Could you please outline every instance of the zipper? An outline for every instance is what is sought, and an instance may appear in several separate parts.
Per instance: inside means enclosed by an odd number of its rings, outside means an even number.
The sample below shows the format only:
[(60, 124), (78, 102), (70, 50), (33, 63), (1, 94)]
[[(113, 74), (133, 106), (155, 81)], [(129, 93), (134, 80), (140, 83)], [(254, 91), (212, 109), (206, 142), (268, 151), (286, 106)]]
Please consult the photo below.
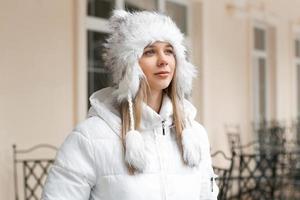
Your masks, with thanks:
[(165, 172), (165, 167), (163, 159), (163, 156), (161, 150), (160, 151), (161, 141), (159, 139), (159, 135), (155, 134), (157, 133), (154, 129), (155, 135), (155, 144), (157, 152), (159, 158), (160, 172), (160, 177), (162, 193), (163, 200), (167, 200), (166, 181)]
[(162, 130), (164, 136), (165, 134), (165, 121), (167, 120), (163, 120), (162, 123)]

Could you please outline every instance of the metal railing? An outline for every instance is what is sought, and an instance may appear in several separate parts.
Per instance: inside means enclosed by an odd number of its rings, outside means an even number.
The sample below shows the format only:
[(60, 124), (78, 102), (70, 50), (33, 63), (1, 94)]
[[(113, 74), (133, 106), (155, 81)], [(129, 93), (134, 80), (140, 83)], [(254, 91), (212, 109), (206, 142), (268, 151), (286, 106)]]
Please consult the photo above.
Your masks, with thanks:
[[(222, 152), (219, 151), (211, 155), (214, 159), (219, 154), (223, 154), (223, 162), (230, 162), (229, 167), (225, 169), (220, 167), (214, 166), (215, 172), (219, 177), (217, 181), (220, 189), (218, 200), (229, 200), (227, 199), (246, 200), (256, 199), (263, 200), (289, 200), (300, 199), (300, 150), (299, 141), (295, 140), (288, 141), (285, 134), (287, 129), (278, 123), (264, 123), (254, 129), (257, 134), (260, 134), (257, 140), (249, 142), (248, 144), (242, 145), (238, 133), (228, 135), (230, 148), (231, 148), (231, 156), (227, 156)], [(299, 127), (298, 123), (295, 127)], [(299, 131), (300, 129), (292, 129)], [(252, 148), (252, 152), (248, 150)]]

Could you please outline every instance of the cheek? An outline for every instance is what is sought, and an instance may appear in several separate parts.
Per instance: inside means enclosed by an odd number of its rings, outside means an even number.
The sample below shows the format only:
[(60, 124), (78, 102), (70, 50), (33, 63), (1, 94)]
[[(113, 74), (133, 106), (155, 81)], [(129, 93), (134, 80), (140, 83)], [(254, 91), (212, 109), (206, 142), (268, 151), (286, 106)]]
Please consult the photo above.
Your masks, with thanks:
[(148, 78), (151, 72), (151, 66), (147, 60), (141, 60), (139, 63), (140, 66), (143, 72), (146, 77), (147, 78)]
[(173, 73), (174, 73), (176, 66), (176, 62), (175, 58), (169, 63), (171, 63), (170, 66)]
[(174, 55), (168, 58), (170, 59), (168, 61), (171, 66), (176, 66), (176, 59)]

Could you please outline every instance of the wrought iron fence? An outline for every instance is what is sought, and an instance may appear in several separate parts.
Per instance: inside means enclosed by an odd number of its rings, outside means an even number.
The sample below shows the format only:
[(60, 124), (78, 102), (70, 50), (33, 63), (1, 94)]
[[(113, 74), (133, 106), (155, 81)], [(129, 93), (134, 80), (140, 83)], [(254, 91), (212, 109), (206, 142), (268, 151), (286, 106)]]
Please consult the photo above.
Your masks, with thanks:
[(280, 199), (284, 200), (291, 199), (300, 199), (300, 152), (282, 152), (275, 154), (262, 154), (258, 153), (250, 154), (235, 154), (233, 151), (232, 157), (226, 159), (231, 161), (230, 167), (225, 169), (218, 167), (214, 167), (216, 173), (218, 176), (217, 181), (220, 188), (219, 200), (232, 199), (242, 200), (245, 199), (257, 199), (261, 200)]
[[(224, 162), (231, 161), (230, 167), (225, 169), (214, 166), (215, 171), (219, 176), (219, 180), (217, 180), (220, 188), (219, 200), (234, 200), (252, 200), (250, 199), (259, 200), (293, 200), (300, 199), (300, 149), (298, 141), (287, 141), (285, 133), (287, 129), (278, 123), (271, 123), (263, 123), (255, 129), (256, 133), (260, 135), (257, 140), (250, 142), (245, 145), (241, 145), (241, 141), (238, 133), (228, 135), (230, 148), (231, 148), (231, 157), (226, 156), (223, 152), (213, 154), (212, 157), (216, 157), (219, 154), (223, 154)], [(296, 127), (300, 127), (298, 123)], [(254, 151), (249, 151), (250, 148)]]

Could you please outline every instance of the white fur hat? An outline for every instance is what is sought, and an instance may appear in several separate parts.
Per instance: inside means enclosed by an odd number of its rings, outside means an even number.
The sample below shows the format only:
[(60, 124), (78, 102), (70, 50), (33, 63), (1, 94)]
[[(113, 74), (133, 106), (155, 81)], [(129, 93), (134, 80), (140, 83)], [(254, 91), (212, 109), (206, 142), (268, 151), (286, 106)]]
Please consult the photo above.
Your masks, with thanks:
[[(116, 88), (114, 94), (117, 98), (119, 102), (126, 100), (128, 101), (130, 116), (130, 131), (126, 133), (126, 142), (125, 161), (131, 166), (139, 171), (143, 171), (147, 164), (144, 141), (139, 132), (134, 129), (134, 118), (132, 100), (136, 95), (140, 85), (140, 80), (145, 77), (139, 63), (139, 59), (142, 55), (145, 47), (157, 41), (166, 42), (171, 43), (176, 59), (176, 72), (174, 76), (177, 81), (176, 85), (179, 99), (183, 99), (185, 94), (189, 94), (192, 87), (192, 80), (196, 73), (195, 67), (186, 59), (186, 49), (183, 43), (184, 38), (183, 35), (170, 17), (154, 12), (145, 11), (139, 12), (128, 12), (121, 10), (114, 10), (109, 22), (111, 33), (104, 46), (105, 50), (103, 57), (106, 66), (113, 76), (113, 82)], [(199, 142), (196, 142), (195, 135), (190, 129), (184, 128), (182, 135), (183, 158), (186, 163), (191, 166), (195, 166), (199, 164), (201, 157)]]
[(183, 43), (184, 36), (170, 17), (159, 13), (146, 11), (138, 12), (127, 12), (123, 10), (114, 10), (109, 22), (111, 33), (107, 41), (104, 45), (105, 51), (103, 58), (105, 62), (105, 66), (112, 72), (113, 78), (113, 83), (115, 84), (116, 88), (115, 94), (119, 102), (126, 100), (129, 93), (134, 98), (138, 90), (141, 78), (145, 77), (139, 65), (138, 60), (142, 55), (145, 47), (157, 41), (168, 42), (173, 46), (176, 59), (176, 72), (175, 77), (177, 80), (177, 89), (179, 98), (183, 98), (183, 94), (189, 94), (192, 87), (192, 79), (195, 75), (195, 68), (191, 63), (187, 61), (186, 54), (186, 49)]

